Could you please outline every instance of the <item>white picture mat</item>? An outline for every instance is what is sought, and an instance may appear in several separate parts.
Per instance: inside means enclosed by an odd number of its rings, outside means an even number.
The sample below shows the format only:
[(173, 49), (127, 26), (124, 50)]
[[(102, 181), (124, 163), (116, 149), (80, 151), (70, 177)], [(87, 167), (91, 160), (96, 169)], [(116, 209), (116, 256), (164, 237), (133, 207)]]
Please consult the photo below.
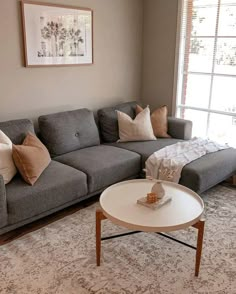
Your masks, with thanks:
[[(86, 10), (42, 5), (27, 3), (23, 3), (24, 7), (25, 36), (25, 43), (26, 57), (27, 65), (37, 66), (38, 65), (52, 65), (85, 64), (89, 64), (93, 63), (92, 40), (92, 10)], [(68, 29), (73, 19), (79, 20), (75, 29), (79, 27), (79, 22), (85, 22), (80, 26), (81, 32), (81, 36), (83, 40), (83, 44), (79, 45), (84, 48), (83, 49), (84, 56), (38, 56), (38, 54), (42, 48), (42, 36), (41, 32), (42, 26), (42, 18), (46, 19), (45, 22), (46, 23), (51, 20), (53, 21), (58, 19), (65, 25), (66, 23), (66, 29)], [(50, 45), (51, 40), (45, 39), (45, 43)]]

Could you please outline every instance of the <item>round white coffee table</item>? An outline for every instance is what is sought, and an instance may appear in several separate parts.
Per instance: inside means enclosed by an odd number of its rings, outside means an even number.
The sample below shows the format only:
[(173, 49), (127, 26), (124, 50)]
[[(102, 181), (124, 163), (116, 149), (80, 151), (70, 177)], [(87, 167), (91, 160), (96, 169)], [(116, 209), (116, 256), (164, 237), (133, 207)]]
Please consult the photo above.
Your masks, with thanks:
[[(155, 180), (138, 179), (117, 183), (104, 190), (100, 197), (100, 203), (101, 209), (96, 210), (96, 243), (97, 265), (100, 265), (101, 240), (109, 239), (129, 234), (137, 233), (141, 231), (148, 232), (156, 232), (169, 238), (192, 248), (196, 249), (196, 254), (195, 275), (198, 276), (200, 264), (204, 229), (204, 220), (200, 220), (204, 209), (204, 204), (199, 195), (184, 186), (174, 183), (161, 181), (166, 195), (171, 196), (172, 200), (156, 210), (137, 204), (137, 200), (151, 192), (151, 188), (155, 184)], [(168, 232), (187, 228), (190, 226), (195, 227), (198, 231), (197, 247), (195, 247), (180, 241), (160, 232)], [(104, 238), (101, 238), (101, 221), (106, 218), (116, 224), (135, 231), (129, 233), (121, 234)]]

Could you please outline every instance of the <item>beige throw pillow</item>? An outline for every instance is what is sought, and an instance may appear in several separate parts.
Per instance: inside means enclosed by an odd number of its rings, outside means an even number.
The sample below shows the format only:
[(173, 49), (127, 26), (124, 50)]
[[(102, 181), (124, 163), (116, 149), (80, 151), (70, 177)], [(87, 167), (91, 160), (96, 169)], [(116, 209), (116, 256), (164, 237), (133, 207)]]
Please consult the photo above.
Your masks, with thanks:
[(9, 183), (15, 175), (17, 171), (12, 157), (12, 143), (10, 139), (0, 130), (0, 173), (3, 177), (4, 181), (5, 184)]
[[(156, 137), (163, 138), (170, 138), (169, 134), (167, 133), (168, 131), (168, 120), (167, 118), (168, 110), (166, 105), (163, 106), (158, 108), (152, 112), (151, 117), (151, 121), (153, 129), (154, 134)], [(136, 107), (136, 115), (137, 115), (143, 111), (143, 108), (138, 105)]]
[(118, 111), (117, 112), (118, 117), (119, 135), (120, 139), (117, 141), (120, 142), (135, 141), (139, 141), (156, 140), (156, 137), (154, 136), (150, 118), (150, 111), (148, 107), (138, 114), (134, 120), (128, 115), (122, 112)]
[(23, 178), (28, 184), (33, 185), (38, 179), (42, 173), (46, 168), (49, 164), (51, 160), (49, 153), (47, 149), (37, 137), (31, 133), (29, 133), (24, 140), (23, 145), (13, 145), (13, 158), (16, 166), (19, 172)]

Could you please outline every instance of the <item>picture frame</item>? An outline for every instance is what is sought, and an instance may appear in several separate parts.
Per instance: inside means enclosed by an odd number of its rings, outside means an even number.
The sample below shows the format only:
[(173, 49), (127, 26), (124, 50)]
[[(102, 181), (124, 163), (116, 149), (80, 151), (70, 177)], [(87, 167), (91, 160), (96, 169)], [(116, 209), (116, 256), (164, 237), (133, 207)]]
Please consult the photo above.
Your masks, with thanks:
[(22, 18), (24, 43), (25, 65), (27, 67), (60, 66), (85, 65), (93, 64), (93, 12), (91, 9), (72, 6), (52, 4), (32, 1), (22, 0), (21, 2)]

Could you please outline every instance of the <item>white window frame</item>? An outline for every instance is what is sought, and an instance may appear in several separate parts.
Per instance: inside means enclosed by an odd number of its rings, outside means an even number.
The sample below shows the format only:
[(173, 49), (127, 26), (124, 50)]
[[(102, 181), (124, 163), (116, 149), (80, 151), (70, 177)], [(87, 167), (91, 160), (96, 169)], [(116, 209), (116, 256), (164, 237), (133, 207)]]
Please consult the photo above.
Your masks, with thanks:
[[(182, 41), (181, 34), (182, 34), (181, 29), (183, 13), (185, 8), (184, 5), (184, 0), (178, 0), (178, 9), (177, 24), (176, 41), (175, 58), (174, 81), (173, 89), (172, 112), (172, 116), (177, 116), (178, 109), (180, 108), (184, 109), (188, 109), (206, 112), (208, 113), (207, 126), (206, 132), (208, 132), (209, 124), (209, 118), (211, 113), (224, 115), (231, 116), (236, 118), (236, 114), (233, 112), (229, 112), (211, 109), (210, 108), (212, 96), (212, 88), (213, 84), (212, 81), (214, 76), (221, 76), (232, 77), (236, 78), (236, 75), (226, 74), (222, 74), (214, 73), (215, 61), (214, 63), (216, 52), (214, 52), (212, 68), (211, 72), (208, 73), (204, 72), (188, 72), (194, 74), (206, 75), (211, 76), (211, 85), (209, 99), (208, 108), (203, 108), (199, 107), (189, 106), (178, 104), (178, 100), (181, 95), (182, 88), (183, 84), (183, 79), (182, 68), (181, 68), (184, 64), (183, 60), (184, 56), (184, 42), (180, 43), (181, 39)], [(210, 36), (212, 38), (214, 38), (214, 46), (216, 46), (219, 38), (232, 38), (228, 36), (219, 36), (221, 37), (215, 35), (214, 37)], [(217, 18), (216, 31), (218, 30), (219, 12), (218, 8), (217, 14)], [(207, 38), (207, 36), (197, 36), (203, 38)], [(236, 37), (231, 37), (234, 38)]]

